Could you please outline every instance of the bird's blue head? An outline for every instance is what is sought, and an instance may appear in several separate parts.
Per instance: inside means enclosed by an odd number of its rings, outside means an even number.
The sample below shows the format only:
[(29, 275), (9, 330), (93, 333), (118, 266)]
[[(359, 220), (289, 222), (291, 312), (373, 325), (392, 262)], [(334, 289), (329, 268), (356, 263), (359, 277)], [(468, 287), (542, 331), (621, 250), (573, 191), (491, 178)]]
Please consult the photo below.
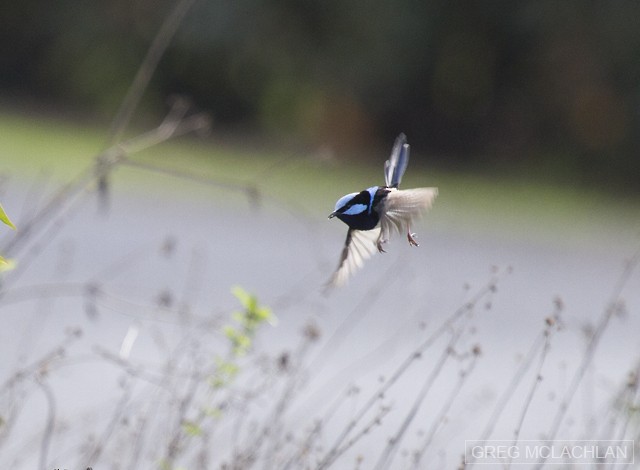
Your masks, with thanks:
[(375, 186), (362, 191), (358, 193), (350, 193), (340, 198), (336, 203), (334, 211), (329, 216), (329, 218), (337, 217), (351, 228), (359, 230), (369, 230), (375, 227), (379, 220), (379, 215), (374, 209), (374, 204), (379, 187)]

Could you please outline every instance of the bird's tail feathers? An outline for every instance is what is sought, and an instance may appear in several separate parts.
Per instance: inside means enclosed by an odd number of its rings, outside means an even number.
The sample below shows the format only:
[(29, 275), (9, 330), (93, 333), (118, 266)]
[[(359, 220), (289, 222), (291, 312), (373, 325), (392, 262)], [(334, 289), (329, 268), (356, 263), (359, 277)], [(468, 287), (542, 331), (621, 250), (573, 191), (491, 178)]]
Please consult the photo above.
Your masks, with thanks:
[(401, 133), (396, 139), (392, 151), (390, 158), (385, 163), (385, 180), (386, 186), (397, 188), (406, 169), (408, 164), (410, 147), (408, 143), (405, 134)]

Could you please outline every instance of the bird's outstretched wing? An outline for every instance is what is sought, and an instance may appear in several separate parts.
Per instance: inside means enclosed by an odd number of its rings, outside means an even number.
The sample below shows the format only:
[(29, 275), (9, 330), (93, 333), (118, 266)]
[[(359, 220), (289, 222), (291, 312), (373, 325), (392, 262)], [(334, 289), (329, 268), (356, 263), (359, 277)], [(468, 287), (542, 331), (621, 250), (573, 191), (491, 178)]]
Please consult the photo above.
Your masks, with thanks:
[(347, 235), (344, 247), (342, 251), (338, 267), (326, 285), (326, 288), (339, 287), (345, 285), (348, 279), (363, 265), (364, 261), (372, 256), (377, 250), (376, 243), (380, 234), (380, 228), (379, 226), (371, 230), (363, 231), (353, 229), (349, 229)]
[(406, 169), (408, 164), (410, 148), (406, 138), (405, 134), (401, 133), (396, 139), (390, 157), (385, 163), (385, 182), (387, 187), (393, 187), (397, 188)]
[(416, 189), (398, 190), (391, 190), (383, 201), (383, 207), (381, 211), (380, 225), (381, 229), (381, 238), (384, 242), (389, 239), (393, 232), (401, 233), (403, 230), (410, 231), (410, 228), (414, 221), (430, 208), (438, 194), (438, 188), (414, 188)]

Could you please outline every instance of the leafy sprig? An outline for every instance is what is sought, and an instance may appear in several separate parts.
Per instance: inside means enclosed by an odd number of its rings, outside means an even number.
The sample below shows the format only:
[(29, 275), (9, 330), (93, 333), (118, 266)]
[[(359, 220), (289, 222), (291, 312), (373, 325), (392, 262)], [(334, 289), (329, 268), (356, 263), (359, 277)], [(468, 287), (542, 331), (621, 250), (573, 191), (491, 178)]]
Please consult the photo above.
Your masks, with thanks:
[[(10, 219), (4, 210), (4, 209), (0, 203), (0, 221), (11, 228), (15, 230), (17, 228)], [(12, 269), (15, 263), (11, 260), (3, 258), (5, 257), (0, 256), (0, 271), (4, 271)]]

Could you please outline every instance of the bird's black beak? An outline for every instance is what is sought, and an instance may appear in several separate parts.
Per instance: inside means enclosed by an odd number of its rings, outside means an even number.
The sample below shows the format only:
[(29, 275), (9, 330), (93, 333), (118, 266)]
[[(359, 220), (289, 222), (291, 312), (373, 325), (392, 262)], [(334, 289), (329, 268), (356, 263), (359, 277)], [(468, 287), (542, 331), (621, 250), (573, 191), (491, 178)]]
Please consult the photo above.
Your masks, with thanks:
[(332, 212), (328, 217), (328, 219), (334, 218), (337, 214), (336, 212)]

